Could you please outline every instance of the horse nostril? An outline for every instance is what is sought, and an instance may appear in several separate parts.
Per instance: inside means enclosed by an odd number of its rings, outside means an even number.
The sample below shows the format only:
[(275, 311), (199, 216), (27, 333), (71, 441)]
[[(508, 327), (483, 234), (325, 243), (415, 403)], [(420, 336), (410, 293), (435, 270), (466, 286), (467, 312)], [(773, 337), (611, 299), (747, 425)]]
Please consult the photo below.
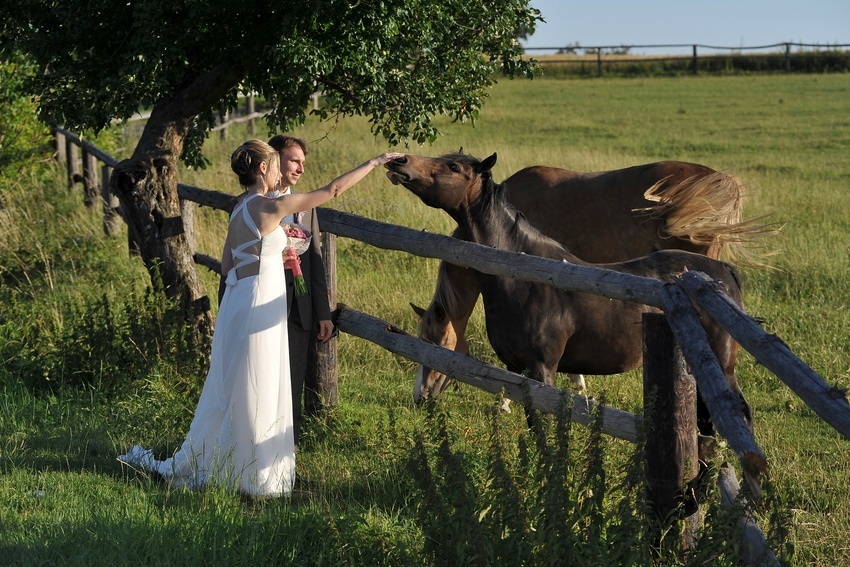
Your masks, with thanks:
[(406, 156), (403, 156), (396, 159), (392, 161), (397, 164), (406, 164), (407, 162), (408, 161)]

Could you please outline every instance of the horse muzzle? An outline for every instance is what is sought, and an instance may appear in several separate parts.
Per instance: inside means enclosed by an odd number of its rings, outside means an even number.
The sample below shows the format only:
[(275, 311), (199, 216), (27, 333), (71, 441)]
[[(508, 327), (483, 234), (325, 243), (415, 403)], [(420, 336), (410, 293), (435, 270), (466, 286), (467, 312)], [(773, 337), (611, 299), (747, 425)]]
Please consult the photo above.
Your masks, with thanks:
[(413, 402), (418, 405), (429, 399), (437, 398), (448, 386), (452, 382), (451, 378), (446, 375), (425, 367), (420, 366), (417, 374), (417, 378), (413, 390)]
[(409, 175), (391, 170), (386, 173), (388, 179), (395, 185), (404, 184), (410, 180)]

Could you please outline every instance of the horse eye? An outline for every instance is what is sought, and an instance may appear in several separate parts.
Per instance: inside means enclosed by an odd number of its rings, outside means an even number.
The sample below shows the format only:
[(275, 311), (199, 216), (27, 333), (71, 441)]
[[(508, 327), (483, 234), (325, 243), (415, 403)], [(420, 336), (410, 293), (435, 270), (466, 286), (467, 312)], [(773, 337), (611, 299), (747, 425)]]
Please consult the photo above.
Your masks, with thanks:
[(460, 173), (460, 168), (456, 163), (452, 162), (451, 162), (447, 164), (447, 167), (452, 171), (456, 173)]

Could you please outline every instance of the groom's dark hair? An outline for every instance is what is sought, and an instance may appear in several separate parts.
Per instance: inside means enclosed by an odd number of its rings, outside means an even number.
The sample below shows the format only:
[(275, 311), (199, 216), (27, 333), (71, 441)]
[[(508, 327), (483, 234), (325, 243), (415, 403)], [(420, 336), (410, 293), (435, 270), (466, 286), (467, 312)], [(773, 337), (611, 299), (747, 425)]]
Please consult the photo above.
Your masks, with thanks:
[(308, 151), (306, 143), (302, 140), (298, 138), (281, 134), (278, 134), (269, 139), (268, 144), (272, 147), (279, 153), (285, 149), (296, 146), (300, 147), (305, 156), (307, 155)]

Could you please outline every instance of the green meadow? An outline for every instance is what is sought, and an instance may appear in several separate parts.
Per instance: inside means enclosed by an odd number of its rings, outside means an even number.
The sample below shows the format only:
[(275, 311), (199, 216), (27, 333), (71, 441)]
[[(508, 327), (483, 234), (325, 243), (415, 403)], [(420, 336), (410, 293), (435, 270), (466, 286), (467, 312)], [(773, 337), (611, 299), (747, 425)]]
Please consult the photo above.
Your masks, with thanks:
[[(445, 440), (464, 465), (466, 494), (480, 498), (472, 507), (484, 526), (509, 492), (498, 490), (493, 444), (501, 448), (508, 471), (536, 476), (523, 457), (528, 435), (522, 410), (494, 416), (495, 397), (465, 385), (449, 388), (434, 409), (414, 407), (411, 394), (417, 365), (344, 333), (338, 340), (340, 403), (325, 418), (309, 422), (298, 455), (298, 472), (311, 481), (286, 500), (252, 502), (217, 489), (181, 491), (117, 462), (114, 456), (141, 442), (165, 456), (178, 447), (190, 422), (204, 374), (192, 362), (172, 308), (148, 290), (149, 279), (139, 260), (128, 256), (126, 234), (104, 238), (98, 212), (85, 209), (79, 186), (72, 191), (44, 147), (29, 158), (0, 173), (0, 506), (0, 563), (15, 565), (263, 564), (276, 565), (381, 565), (478, 564), (470, 551), (452, 561), (435, 553), (434, 539), (460, 550), (476, 530), (457, 520), (440, 528), (425, 502), (417, 447), (422, 447), (441, 490), (458, 490), (438, 474), (455, 470), (439, 454)], [(463, 149), (482, 158), (497, 152), (496, 181), (526, 166), (540, 164), (594, 172), (662, 160), (695, 161), (739, 176), (747, 187), (746, 219), (768, 214), (783, 228), (754, 247), (772, 268), (743, 266), (745, 308), (831, 385), (850, 386), (850, 77), (846, 74), (707, 77), (501, 80), (474, 124), (439, 121), (444, 135), (432, 145), (398, 149), (430, 156)], [(827, 425), (777, 378), (742, 351), (736, 373), (755, 414), (755, 436), (769, 462), (770, 506), (754, 512), (782, 559), (792, 565), (850, 564), (850, 443)], [(578, 549), (574, 564), (642, 564), (652, 556), (638, 530), (626, 530), (641, 502), (628, 493), (635, 447), (576, 426), (570, 430), (570, 479), (583, 489), (563, 498)], [(341, 237), (338, 241), (338, 300), (415, 333), (417, 321), (408, 303), (429, 304), (439, 261), (380, 249)], [(388, 148), (360, 117), (344, 117), (327, 123), (312, 119), (293, 133), (311, 144), (299, 190), (314, 188)], [(385, 222), (446, 234), (454, 228), (446, 213), (429, 208), (378, 171), (328, 206)], [(249, 135), (244, 124), (210, 136), (205, 152), (211, 163), (206, 170), (181, 170), (180, 182), (237, 194), (240, 189), (229, 167), (230, 152)], [(642, 411), (642, 384), (637, 371), (621, 376), (588, 378), (588, 393), (626, 411)], [(721, 514), (713, 512), (694, 564), (735, 565), (740, 561)], [(196, 217), (198, 251), (220, 257), (226, 220), (223, 213), (199, 207)], [(130, 155), (138, 125), (103, 133), (94, 141), (118, 159)], [(472, 355), (500, 366), (488, 344), (480, 303), (469, 330)], [(517, 564), (510, 552), (491, 551), (489, 564)], [(199, 266), (207, 290), (214, 298), (218, 277)], [(516, 477), (519, 494), (537, 494)], [(264, 124), (257, 123), (255, 137), (268, 138)], [(678, 564), (676, 558), (662, 556), (659, 563)], [(734, 456), (726, 450), (723, 457), (738, 468)], [(521, 507), (533, 519), (534, 504)]]

